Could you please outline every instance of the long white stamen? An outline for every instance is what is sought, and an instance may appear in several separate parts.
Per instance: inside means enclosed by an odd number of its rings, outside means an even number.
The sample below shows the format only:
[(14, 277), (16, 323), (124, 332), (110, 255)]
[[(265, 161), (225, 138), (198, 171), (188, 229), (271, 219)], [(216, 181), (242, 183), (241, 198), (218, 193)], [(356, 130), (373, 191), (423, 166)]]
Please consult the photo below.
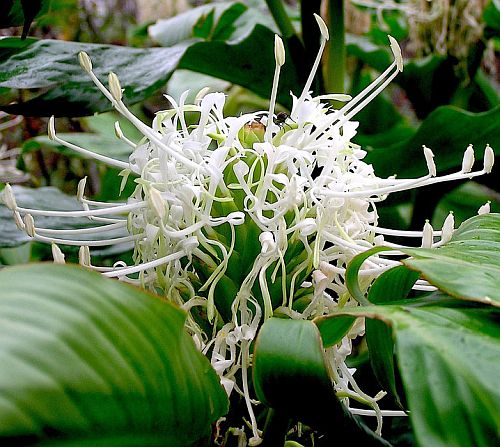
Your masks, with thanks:
[(155, 260), (130, 267), (118, 269), (110, 272), (103, 273), (104, 276), (111, 277), (119, 277), (124, 276), (143, 271), (149, 269), (157, 267), (182, 258), (186, 255), (184, 250), (180, 250), (166, 256), (155, 259)]
[(268, 116), (268, 120), (265, 133), (265, 140), (269, 142), (271, 141), (273, 123), (274, 121), (274, 111), (275, 107), (278, 88), (279, 84), (279, 80), (281, 67), (285, 61), (285, 52), (283, 42), (279, 36), (275, 34), (275, 59), (276, 63), (270, 99), (270, 102)]
[(142, 201), (125, 205), (115, 206), (108, 208), (92, 210), (78, 211), (65, 211), (43, 210), (33, 209), (21, 207), (17, 207), (17, 211), (21, 213), (28, 213), (32, 215), (56, 217), (87, 217), (102, 216), (125, 213), (142, 208), (146, 205), (146, 202)]
[(129, 164), (97, 153), (86, 149), (74, 144), (61, 139), (56, 134), (54, 121), (54, 115), (49, 120), (48, 126), (48, 130), (49, 138), (50, 139), (74, 151), (103, 162), (107, 164), (121, 169), (125, 169), (129, 168)]

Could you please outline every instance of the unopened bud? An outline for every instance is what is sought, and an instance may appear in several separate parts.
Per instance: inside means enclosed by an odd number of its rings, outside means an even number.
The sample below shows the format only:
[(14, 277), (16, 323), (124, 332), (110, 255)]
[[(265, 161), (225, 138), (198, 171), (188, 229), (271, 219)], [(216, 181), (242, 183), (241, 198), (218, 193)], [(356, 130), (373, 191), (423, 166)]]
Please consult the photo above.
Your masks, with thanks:
[(399, 45), (397, 41), (393, 37), (389, 35), (388, 37), (390, 42), (390, 46), (396, 63), (397, 68), (401, 73), (403, 70), (403, 60), (401, 50)]
[(422, 248), (431, 248), (433, 243), (433, 235), (434, 231), (432, 226), (431, 225), (427, 219), (424, 225), (423, 229), (422, 244)]
[(110, 91), (113, 97), (116, 101), (121, 101), (122, 97), (122, 92), (123, 94), (121, 87), (118, 77), (115, 73), (111, 72), (110, 72), (108, 76), (108, 83)]
[(328, 28), (326, 24), (320, 15), (314, 13), (314, 16), (317, 22), (321, 33), (324, 39), (328, 41), (329, 39), (329, 32)]
[(34, 220), (31, 214), (26, 214), (24, 217), (25, 230), (27, 234), (31, 237), (35, 237), (35, 227)]
[(17, 205), (13, 191), (11, 185), (7, 183), (3, 191), (3, 199), (4, 203), (7, 207), (8, 208), (13, 211), (17, 209)]
[(490, 201), (488, 201), (488, 202), (481, 206), (478, 210), (478, 215), (488, 214), (491, 212)]
[(274, 48), (276, 64), (280, 67), (285, 64), (285, 51), (283, 42), (281, 38), (277, 35), (275, 35), (275, 44)]
[(441, 236), (441, 241), (442, 243), (446, 243), (450, 241), (454, 231), (454, 216), (452, 212), (450, 212), (445, 220), (443, 224)]
[(434, 160), (434, 155), (431, 149), (427, 147), (424, 144), (423, 148), (424, 154), (426, 160), (427, 166), (429, 173), (432, 177), (436, 177), (436, 166)]
[(495, 158), (495, 154), (493, 150), (490, 146), (491, 145), (487, 144), (485, 149), (484, 158), (484, 171), (487, 173), (491, 173), (494, 164)]
[(78, 56), (79, 62), (82, 68), (89, 74), (92, 70), (92, 63), (90, 58), (88, 54), (87, 53), (82, 51), (83, 52), (79, 52)]
[(464, 154), (462, 165), (462, 172), (465, 173), (469, 173), (472, 169), (475, 160), (474, 155), (474, 150), (472, 144), (470, 144), (467, 148)]
[(52, 243), (51, 246), (52, 250), (52, 254), (54, 261), (54, 263), (59, 264), (65, 264), (65, 256), (60, 249), (55, 243)]

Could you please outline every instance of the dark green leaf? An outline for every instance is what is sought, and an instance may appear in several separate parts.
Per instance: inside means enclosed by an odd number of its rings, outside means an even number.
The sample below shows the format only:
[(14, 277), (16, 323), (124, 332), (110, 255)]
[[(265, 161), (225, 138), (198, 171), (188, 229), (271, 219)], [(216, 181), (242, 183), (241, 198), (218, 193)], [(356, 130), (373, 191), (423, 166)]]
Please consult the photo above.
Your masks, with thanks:
[(220, 3), (203, 5), (192, 9), (168, 19), (161, 19), (155, 24), (149, 27), (148, 31), (151, 38), (164, 47), (168, 47), (189, 39), (196, 38), (200, 38), (206, 40), (225, 40), (231, 36), (235, 29), (234, 23), (245, 11), (247, 7), (241, 3), (231, 2), (222, 2)]
[[(366, 340), (370, 353), (376, 353), (376, 355), (370, 355), (370, 360), (375, 376), (383, 388), (391, 393), (401, 407), (400, 397), (396, 385), (396, 380), (394, 366), (394, 344), (391, 329), (381, 322), (374, 320), (367, 320), (365, 324), (366, 330)], [(414, 284), (419, 277), (419, 273), (411, 270), (404, 266), (398, 266), (383, 273), (373, 284), (370, 288), (368, 295), (368, 299), (371, 303), (378, 304), (382, 304), (404, 300), (411, 290)]]
[(24, 26), (23, 35), (27, 32), (31, 23), (35, 17), (46, 12), (48, 10), (51, 0), (3, 0), (0, 5), (0, 28), (5, 28), (22, 25)]
[[(198, 42), (188, 48), (178, 67), (207, 74), (245, 87), (263, 97), (268, 97), (270, 93), (275, 66), (274, 49), (274, 32), (268, 28), (258, 24), (253, 28), (252, 33), (236, 43), (228, 43), (220, 41)], [(300, 94), (303, 85), (299, 80), (299, 75), (296, 71), (297, 67), (291, 62), (292, 54), (289, 47), (285, 41), (287, 52), (287, 61), (281, 71), (278, 95), (278, 101), (289, 108), (291, 104), (290, 90), (295, 94)]]
[(374, 165), (375, 170), (379, 176), (384, 177), (396, 174), (400, 177), (416, 177), (427, 174), (426, 162), (422, 152), (422, 144), (430, 147), (433, 151), (438, 172), (443, 172), (447, 170), (461, 167), (464, 152), (468, 144), (473, 144), (476, 149), (476, 160), (482, 160), (484, 147), (488, 142), (496, 152), (500, 150), (500, 107), (484, 113), (472, 113), (448, 106), (439, 108), (429, 115), (412, 137), (388, 147), (380, 147), (368, 153), (365, 161)]
[(265, 322), (261, 328), (255, 345), (253, 374), (256, 393), (259, 400), (281, 413), (305, 422), (313, 427), (334, 433), (337, 439), (354, 439), (366, 446), (389, 445), (364, 426), (345, 409), (336, 397), (329, 377), (320, 336), (318, 329), (312, 321), (271, 318)]
[(453, 446), (491, 446), (497, 437), (500, 424), (500, 392), (496, 385), (500, 367), (500, 328), (498, 324), (499, 312), (493, 308), (473, 309), (445, 308), (431, 305), (417, 307), (397, 305), (383, 305), (338, 310), (338, 315), (363, 316), (380, 320), (391, 325), (396, 339), (397, 357), (404, 384), (411, 417), (418, 443), (422, 446), (444, 447)]
[(490, 30), (495, 32), (497, 36), (500, 32), (500, 0), (491, 0), (485, 9), (483, 15), (483, 19), (487, 26)]
[(340, 342), (353, 325), (355, 321), (355, 318), (346, 317), (344, 318), (331, 319), (327, 320), (320, 318), (314, 320), (318, 327), (321, 337), (323, 345), (326, 348), (330, 347)]
[(88, 44), (50, 40), (31, 41), (25, 46), (17, 43), (18, 39), (0, 40), (0, 86), (20, 90), (24, 93), (28, 90), (39, 89), (38, 95), (23, 103), (1, 104), (0, 108), (10, 113), (40, 116), (78, 116), (111, 109), (111, 104), (94, 85), (88, 76), (79, 65), (77, 56), (80, 51), (88, 52), (93, 61), (94, 71), (97, 77), (107, 86), (107, 74), (113, 70), (119, 77), (124, 90), (124, 101), (129, 104), (143, 100), (164, 85), (182, 57), (188, 44), (184, 43), (168, 48), (160, 48), (138, 49), (108, 45)]
[(59, 442), (98, 446), (123, 445), (157, 446), (162, 445), (190, 446), (208, 436), (212, 423), (227, 411), (227, 397), (207, 359), (198, 352), (184, 328), (185, 314), (174, 306), (140, 290), (77, 267), (40, 264), (6, 269), (0, 272), (0, 314), (2, 319), (0, 343), (0, 435), (7, 443), (21, 436), (25, 445), (53, 439)]
[(374, 304), (384, 304), (405, 299), (411, 290), (414, 284), (419, 277), (418, 273), (410, 270), (404, 266), (397, 266), (385, 272), (377, 278), (370, 288), (368, 296), (368, 300)]
[(402, 261), (410, 268), (418, 271), (430, 282), (446, 293), (461, 299), (475, 301), (500, 306), (500, 214), (487, 214), (474, 217), (463, 223), (456, 231), (451, 241), (438, 249), (404, 249), (403, 251), (413, 257)]

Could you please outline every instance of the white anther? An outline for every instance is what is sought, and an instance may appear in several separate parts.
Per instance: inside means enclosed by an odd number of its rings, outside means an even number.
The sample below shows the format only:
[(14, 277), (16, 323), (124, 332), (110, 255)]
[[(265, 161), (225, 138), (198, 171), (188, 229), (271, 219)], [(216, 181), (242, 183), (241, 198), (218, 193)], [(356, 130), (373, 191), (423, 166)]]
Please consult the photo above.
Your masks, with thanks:
[(320, 29), (320, 31), (324, 39), (328, 41), (329, 39), (329, 31), (327, 26), (322, 17), (315, 13), (314, 12), (314, 16), (317, 22)]
[(87, 53), (82, 51), (78, 53), (78, 56), (79, 62), (82, 68), (89, 74), (92, 70), (92, 63), (90, 58), (88, 54)]
[(108, 83), (110, 90), (111, 93), (113, 97), (116, 101), (121, 101), (122, 97), (122, 92), (123, 94), (121, 87), (118, 77), (115, 73), (111, 72), (110, 72), (108, 76)]
[(454, 216), (452, 212), (450, 212), (445, 220), (443, 224), (441, 236), (441, 241), (442, 243), (446, 243), (451, 240), (451, 238), (454, 232)]
[(87, 178), (87, 176), (86, 176), (80, 180), (78, 184), (77, 191), (77, 199), (78, 201), (82, 201), (84, 199), (85, 189)]
[(478, 215), (489, 214), (491, 211), (490, 201), (488, 201), (478, 209)]
[(493, 150), (489, 144), (487, 144), (485, 149), (484, 158), (484, 168), (483, 168), (486, 173), (491, 173), (494, 164), (495, 158), (495, 154)]
[(390, 46), (395, 59), (396, 65), (398, 70), (401, 72), (403, 71), (403, 60), (401, 50), (399, 45), (397, 41), (393, 37), (389, 35), (388, 37), (390, 42)]
[(431, 225), (427, 219), (425, 224), (423, 228), (422, 245), (423, 248), (431, 248), (433, 243), (433, 235), (434, 231), (432, 226)]
[(27, 234), (31, 237), (35, 237), (35, 229), (34, 220), (31, 214), (26, 214), (24, 217), (25, 230)]
[(14, 210), (17, 208), (17, 204), (15, 198), (11, 185), (7, 183), (3, 191), (3, 199), (4, 203), (10, 210)]
[(53, 260), (54, 258), (54, 263), (59, 264), (65, 264), (65, 256), (60, 249), (55, 243), (52, 243), (51, 245)]
[(462, 172), (465, 173), (469, 173), (472, 169), (475, 160), (474, 157), (474, 150), (472, 144), (470, 144), (467, 148), (464, 154), (462, 165)]
[(81, 246), (79, 249), (79, 264), (83, 266), (90, 266), (91, 262), (90, 251), (88, 246)]
[(281, 38), (277, 35), (275, 35), (275, 44), (274, 48), (276, 64), (281, 67), (285, 62), (285, 51), (283, 42)]
[(434, 160), (434, 155), (431, 149), (424, 145), (423, 144), (423, 149), (425, 158), (426, 160), (427, 166), (429, 173), (432, 177), (435, 177), (437, 172), (436, 171), (436, 166)]

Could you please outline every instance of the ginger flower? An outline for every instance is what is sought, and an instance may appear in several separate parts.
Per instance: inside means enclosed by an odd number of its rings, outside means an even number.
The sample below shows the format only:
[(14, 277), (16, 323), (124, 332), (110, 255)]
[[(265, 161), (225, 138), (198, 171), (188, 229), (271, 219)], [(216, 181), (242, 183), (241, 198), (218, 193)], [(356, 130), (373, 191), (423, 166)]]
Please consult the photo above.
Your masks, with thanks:
[[(77, 196), (82, 205), (82, 211), (44, 211), (19, 207), (9, 185), (5, 188), (4, 201), (14, 213), (16, 221), (33, 239), (54, 244), (80, 246), (80, 263), (107, 276), (138, 285), (165, 296), (189, 312), (187, 327), (199, 349), (209, 357), (227, 392), (239, 392), (245, 400), (252, 429), (251, 445), (257, 445), (260, 441), (248, 377), (251, 360), (250, 346), (261, 324), (277, 310), (294, 318), (306, 319), (325, 314), (337, 306), (358, 305), (347, 293), (344, 277), (347, 263), (356, 255), (378, 244), (398, 245), (384, 240), (384, 236), (405, 236), (414, 240), (413, 245), (436, 246), (448, 240), (453, 232), (452, 214), (442, 231), (434, 231), (427, 222), (422, 231), (403, 231), (379, 227), (376, 205), (391, 193), (440, 182), (471, 178), (491, 171), (493, 161), (492, 149), (487, 146), (484, 169), (472, 171), (471, 150), (467, 149), (462, 171), (437, 178), (431, 149), (423, 148), (429, 174), (415, 179), (378, 178), (371, 165), (363, 161), (366, 152), (352, 142), (358, 123), (351, 119), (390, 83), (404, 67), (398, 43), (389, 37), (395, 60), (374, 82), (354, 98), (340, 94), (312, 97), (310, 88), (328, 36), (327, 25), (317, 16), (322, 35), (322, 44), (309, 78), (300, 96), (294, 98), (290, 116), (277, 121), (274, 113), (280, 70), (286, 58), (282, 40), (276, 35), (275, 48), (276, 67), (269, 109), (232, 118), (222, 115), (226, 95), (202, 90), (193, 104), (186, 104), (187, 91), (176, 101), (167, 95), (172, 108), (158, 113), (149, 127), (130, 112), (122, 101), (122, 91), (117, 75), (110, 73), (108, 88), (94, 75), (90, 58), (84, 52), (79, 55), (81, 65), (118, 112), (128, 119), (145, 137), (139, 142), (130, 141), (116, 123), (115, 134), (133, 148), (128, 163), (112, 159), (64, 141), (57, 136), (53, 117), (49, 125), (49, 137), (69, 148), (121, 169), (122, 179), (133, 176), (137, 187), (125, 203), (101, 203), (85, 198), (85, 178), (80, 183)], [(353, 378), (354, 370), (347, 368), (345, 360), (351, 351), (351, 340), (365, 331), (360, 321), (338, 346), (327, 349), (335, 387), (348, 405), (354, 400), (370, 406), (372, 410), (350, 409), (355, 414), (370, 413), (377, 416), (379, 433), (383, 414), (377, 403), (383, 394), (371, 397), (361, 391)], [(134, 243), (134, 265), (119, 262), (113, 267), (96, 267), (91, 263), (92, 247), (124, 243)], [(62, 230), (37, 227), (35, 217), (39, 216), (88, 217), (94, 225), (81, 230)], [(365, 263), (361, 273), (366, 288), (380, 274), (399, 263), (389, 257), (375, 256)], [(323, 101), (330, 99), (347, 102), (337, 111)], [(414, 287), (420, 290), (434, 290), (426, 281), (419, 280)], [(197, 113), (197, 124), (189, 125), (184, 115)], [(124, 236), (108, 238), (109, 230), (124, 230)], [(54, 248), (58, 263), (63, 261), (62, 253)]]

